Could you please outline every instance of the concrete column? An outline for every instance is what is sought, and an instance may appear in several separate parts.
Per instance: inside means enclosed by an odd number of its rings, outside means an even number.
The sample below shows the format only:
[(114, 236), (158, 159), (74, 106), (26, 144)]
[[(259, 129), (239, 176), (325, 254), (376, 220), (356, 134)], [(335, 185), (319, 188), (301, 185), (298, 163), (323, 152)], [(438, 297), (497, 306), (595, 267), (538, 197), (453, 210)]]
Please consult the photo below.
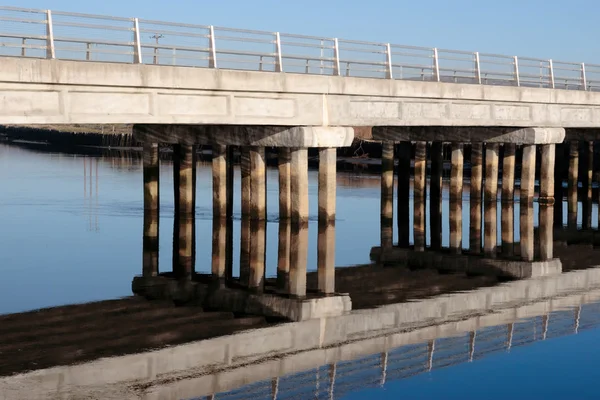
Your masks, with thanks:
[[(266, 242), (266, 219), (250, 219), (250, 232), (249, 277), (248, 288), (253, 291), (262, 292), (264, 288), (265, 270)], [(262, 193), (264, 194), (264, 189)]]
[(515, 144), (509, 143), (504, 144), (504, 148), (502, 172), (502, 184), (501, 201), (514, 203), (514, 191), (515, 173), (515, 169), (516, 155), (515, 157), (516, 148)]
[(523, 145), (522, 150), (522, 163), (521, 176), (520, 199), (521, 206), (532, 204), (535, 192), (535, 178), (536, 156), (536, 145)]
[[(319, 156), (318, 194), (318, 220), (326, 222), (335, 221), (336, 209), (336, 173), (337, 151), (335, 148), (320, 149)], [(393, 169), (391, 170), (392, 184), (392, 196), (393, 194)]]
[(554, 214), (554, 226), (558, 228), (563, 228), (563, 205), (564, 193), (563, 184), (565, 167), (565, 151), (566, 147), (564, 143), (555, 145), (555, 157), (554, 180), (554, 197), (555, 201)]
[(240, 159), (241, 181), (241, 209), (242, 217), (250, 217), (251, 189), (251, 170), (250, 155), (249, 148), (245, 147), (240, 148), (240, 153), (241, 161)]
[(443, 162), (443, 146), (441, 142), (433, 142), (431, 146), (431, 162), (430, 185), (430, 224), (431, 248), (435, 250), (440, 250), (442, 241), (442, 184)]
[(318, 292), (324, 294), (333, 294), (335, 291), (335, 250), (336, 246), (335, 235), (335, 222), (332, 221), (328, 223), (319, 223), (318, 240)]
[(393, 188), (394, 178), (394, 144), (391, 142), (382, 142), (382, 154), (381, 158), (382, 162), (381, 167), (381, 206), (380, 210), (381, 214), (380, 218), (381, 228), (381, 247), (392, 247), (393, 237), (393, 196), (394, 192)]
[(227, 218), (219, 218), (213, 217), (212, 234), (212, 261), (211, 270), (213, 279), (221, 285), (225, 284), (227, 263)]
[(520, 249), (521, 259), (525, 261), (534, 261), (534, 233), (533, 210), (533, 204), (525, 204), (521, 203), (520, 208)]
[(158, 276), (159, 224), (159, 149), (158, 144), (148, 143), (144, 143), (143, 148), (143, 169), (144, 191), (144, 215), (143, 238), (143, 276)]
[(291, 152), (291, 217), (293, 223), (307, 223), (309, 216), (308, 181), (308, 168), (307, 149), (303, 148), (294, 148)]
[(484, 253), (489, 257), (495, 257), (497, 244), (497, 202), (498, 180), (499, 151), (498, 144), (492, 143), (487, 143), (486, 148), (485, 186), (484, 193), (485, 206), (484, 213)]
[(592, 197), (593, 167), (593, 142), (584, 142), (582, 152), (584, 156), (582, 183), (582, 192), (584, 197), (582, 200), (582, 225), (583, 229), (587, 229), (591, 228)]
[(569, 149), (569, 162), (568, 185), (568, 228), (573, 229), (577, 229), (577, 217), (578, 199), (577, 195), (578, 187), (579, 151), (579, 141), (571, 141)]
[(514, 202), (511, 201), (501, 202), (501, 227), (502, 255), (507, 257), (514, 256)]
[(306, 282), (308, 247), (308, 223), (292, 223), (291, 225), (291, 237), (290, 260), (290, 267), (288, 287), (290, 296), (298, 298), (306, 297)]
[(473, 143), (471, 147), (471, 168), (470, 191), (470, 198), (471, 202), (476, 201), (482, 201), (482, 193), (483, 171), (483, 143)]
[(410, 192), (411, 160), (411, 150), (412, 146), (410, 142), (401, 142), (398, 146), (397, 156), (398, 162), (397, 177), (397, 193), (398, 198), (397, 205), (397, 218), (398, 236), (399, 240), (398, 245), (401, 247), (408, 247), (410, 235), (410, 210), (409, 206)]
[(234, 160), (234, 146), (227, 146), (226, 155), (226, 194), (227, 199), (226, 201), (227, 205), (226, 210), (226, 215), (228, 219), (231, 219), (233, 215), (234, 189), (234, 170), (233, 166)]
[[(426, 246), (426, 235), (425, 228), (426, 224), (425, 215), (426, 187), (426, 142), (417, 142), (415, 148), (415, 154), (414, 195), (414, 247), (415, 251), (424, 251)], [(393, 195), (393, 186), (391, 186), (392, 192)], [(393, 178), (393, 171), (392, 173), (392, 180)]]
[(539, 238), (540, 246), (540, 258), (542, 262), (553, 258), (553, 228), (554, 206), (550, 204), (540, 204), (539, 209), (539, 230), (540, 240)]
[(245, 286), (249, 284), (250, 266), (250, 238), (251, 234), (250, 217), (251, 189), (251, 168), (249, 148), (243, 146), (240, 150), (241, 192), (241, 230), (240, 234), (241, 238), (240, 243), (240, 283)]
[(194, 157), (194, 146), (188, 145), (177, 145), (174, 150), (174, 157), (178, 160), (177, 164), (178, 186), (174, 188), (177, 193), (178, 202), (175, 205), (175, 223), (177, 227), (178, 238), (177, 259), (177, 265), (173, 265), (177, 276), (181, 278), (191, 279), (194, 267), (194, 227), (195, 223), (194, 212), (194, 197), (195, 189), (193, 177), (193, 169), (195, 168)]
[(291, 156), (290, 149), (286, 148), (280, 148), (278, 154), (278, 162), (279, 184), (279, 219), (282, 220), (291, 218), (291, 181), (290, 183), (291, 175)]
[(462, 252), (462, 202), (463, 180), (463, 143), (452, 143), (451, 168), (450, 195), (450, 249), (458, 253)]
[(227, 147), (223, 145), (213, 145), (212, 150), (212, 166), (213, 188), (213, 217), (218, 219), (227, 217), (227, 200), (228, 196), (227, 189)]
[(469, 248), (470, 252), (476, 254), (480, 253), (482, 244), (481, 237), (482, 207), (482, 195), (483, 173), (483, 143), (473, 143), (471, 147), (471, 168), (470, 191), (470, 213), (469, 236)]
[(555, 144), (547, 144), (541, 146), (541, 160), (540, 183), (540, 189), (539, 204), (554, 204), (554, 191), (555, 193), (554, 184), (554, 171), (556, 167), (555, 162)]
[(250, 218), (253, 220), (266, 220), (266, 175), (265, 152), (264, 147), (251, 147), (249, 152), (250, 158), (250, 184), (251, 188), (250, 203)]

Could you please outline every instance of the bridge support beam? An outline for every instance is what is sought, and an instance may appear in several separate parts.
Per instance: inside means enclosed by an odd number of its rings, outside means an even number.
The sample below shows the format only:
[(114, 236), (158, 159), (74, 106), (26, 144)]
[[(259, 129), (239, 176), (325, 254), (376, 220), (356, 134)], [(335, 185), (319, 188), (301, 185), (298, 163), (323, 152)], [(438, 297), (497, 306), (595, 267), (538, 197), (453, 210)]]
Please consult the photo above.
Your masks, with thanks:
[(565, 137), (565, 128), (559, 128), (534, 127), (526, 128), (496, 127), (476, 126), (380, 126), (372, 128), (373, 140), (390, 141), (440, 141), (464, 143), (473, 142), (498, 143), (537, 144), (546, 144), (561, 143)]

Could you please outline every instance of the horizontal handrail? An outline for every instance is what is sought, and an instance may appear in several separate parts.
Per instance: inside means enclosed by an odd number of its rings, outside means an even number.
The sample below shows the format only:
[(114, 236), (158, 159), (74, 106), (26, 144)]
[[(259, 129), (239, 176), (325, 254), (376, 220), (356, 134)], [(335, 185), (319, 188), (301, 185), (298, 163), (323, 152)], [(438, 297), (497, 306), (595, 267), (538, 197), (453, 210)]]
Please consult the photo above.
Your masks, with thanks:
[[(600, 65), (456, 50), (333, 38), (224, 27), (101, 15), (0, 6), (0, 20), (3, 26), (0, 36), (0, 56), (41, 57), (52, 58), (99, 62), (148, 63), (210, 68), (230, 68), (259, 71), (287, 72), (341, 76), (359, 76), (384, 79), (402, 79), (494, 85), (507, 85), (578, 90), (592, 90), (600, 87)], [(27, 41), (43, 41), (34, 45)], [(70, 43), (74, 46), (64, 46), (59, 43)]]

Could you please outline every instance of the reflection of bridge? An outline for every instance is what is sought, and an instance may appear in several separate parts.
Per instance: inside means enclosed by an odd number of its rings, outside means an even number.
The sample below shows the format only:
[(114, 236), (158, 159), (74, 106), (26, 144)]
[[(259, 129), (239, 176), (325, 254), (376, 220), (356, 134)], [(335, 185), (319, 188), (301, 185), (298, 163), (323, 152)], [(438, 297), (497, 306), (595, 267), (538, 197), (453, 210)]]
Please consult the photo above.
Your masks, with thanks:
[[(371, 310), (356, 310), (346, 315), (272, 326), (138, 354), (101, 359), (71, 367), (54, 367), (3, 378), (0, 382), (0, 395), (7, 399), (44, 398), (49, 395), (83, 396), (91, 391), (103, 390), (107, 398), (116, 392), (119, 398), (161, 399), (172, 398), (194, 398), (219, 393), (219, 397), (233, 398), (242, 393), (259, 397), (306, 398), (306, 394), (319, 391), (330, 398), (338, 397), (355, 386), (377, 385), (437, 368), (473, 360), (495, 351), (501, 351), (534, 341), (573, 333), (599, 324), (597, 306), (592, 304), (600, 299), (600, 269), (594, 268), (557, 275), (521, 280), (466, 292), (454, 293), (407, 303), (386, 305)], [(119, 329), (130, 329), (120, 325), (112, 336), (119, 337)], [(144, 325), (139, 330), (144, 331), (151, 327)]]

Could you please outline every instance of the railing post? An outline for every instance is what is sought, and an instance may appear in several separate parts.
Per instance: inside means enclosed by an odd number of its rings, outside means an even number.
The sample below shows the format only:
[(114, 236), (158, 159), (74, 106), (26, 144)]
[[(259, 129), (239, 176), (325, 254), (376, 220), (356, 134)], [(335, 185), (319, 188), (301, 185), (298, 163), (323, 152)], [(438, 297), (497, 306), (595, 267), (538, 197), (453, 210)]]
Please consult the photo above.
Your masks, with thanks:
[(133, 63), (136, 64), (142, 64), (142, 55), (140, 35), (139, 22), (138, 18), (134, 18), (133, 22), (134, 22), (133, 32), (134, 34), (134, 56)]
[(92, 44), (88, 42), (86, 45), (86, 61), (90, 61), (91, 59), (91, 46)]
[(587, 83), (585, 67), (585, 63), (581, 63), (581, 72), (582, 88), (585, 92), (587, 89)]
[(47, 41), (46, 46), (46, 59), (55, 59), (55, 49), (54, 42), (53, 27), (51, 10), (47, 10), (47, 20), (46, 29), (47, 27), (46, 37)]
[(434, 48), (433, 51), (433, 60), (434, 66), (433, 64), (434, 70), (434, 77), (435, 81), (440, 82), (439, 60), (438, 56), (438, 52), (437, 48)]
[(280, 33), (276, 31), (275, 35), (276, 59), (275, 68), (275, 72), (283, 72), (282, 59), (281, 44)]
[(393, 79), (393, 67), (391, 50), (391, 46), (388, 42), (386, 45), (386, 60), (387, 64), (386, 73), (386, 78), (391, 79)]
[(338, 40), (336, 37), (334, 40), (334, 60), (333, 71), (333, 75), (338, 76), (340, 76), (340, 64), (339, 49), (339, 45)]
[(22, 47), (21, 56), (24, 57), (26, 56), (26, 38), (23, 38), (22, 41)]
[(209, 47), (210, 51), (209, 60), (209, 67), (212, 68), (217, 68), (217, 56), (216, 52), (214, 26), (211, 25), (209, 28)]
[(554, 89), (555, 87), (555, 81), (554, 74), (553, 61), (551, 58), (549, 61), (549, 73), (550, 83), (550, 87)]
[(475, 62), (475, 77), (478, 84), (480, 84), (482, 83), (481, 74), (480, 59), (479, 52), (475, 52), (474, 54)]
[(519, 87), (520, 85), (519, 69), (518, 64), (518, 57), (516, 56), (514, 56), (514, 73), (516, 85), (517, 86)]

